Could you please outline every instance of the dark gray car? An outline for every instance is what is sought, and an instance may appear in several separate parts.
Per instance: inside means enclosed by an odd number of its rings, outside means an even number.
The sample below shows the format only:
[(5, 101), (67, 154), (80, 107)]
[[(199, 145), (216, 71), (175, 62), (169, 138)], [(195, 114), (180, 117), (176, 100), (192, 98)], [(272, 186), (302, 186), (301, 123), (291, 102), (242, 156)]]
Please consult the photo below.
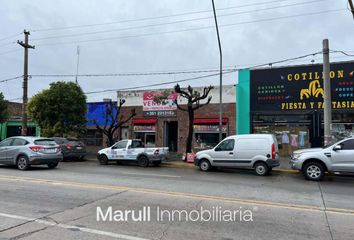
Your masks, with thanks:
[(21, 170), (25, 170), (29, 169), (31, 165), (46, 165), (50, 168), (55, 168), (62, 159), (62, 154), (59, 146), (52, 139), (36, 137), (25, 137), (19, 136), (17, 137), (11, 137), (4, 140), (0, 143), (0, 164), (15, 165)]
[(64, 159), (70, 159), (81, 160), (87, 155), (86, 148), (86, 147), (82, 142), (75, 138), (51, 137), (61, 148), (61, 150)]

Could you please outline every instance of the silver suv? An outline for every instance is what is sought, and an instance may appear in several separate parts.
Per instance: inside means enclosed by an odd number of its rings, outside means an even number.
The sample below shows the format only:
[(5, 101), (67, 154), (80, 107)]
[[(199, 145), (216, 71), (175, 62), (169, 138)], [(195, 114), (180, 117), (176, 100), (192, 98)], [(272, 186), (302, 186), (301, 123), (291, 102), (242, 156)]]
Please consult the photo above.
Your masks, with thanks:
[(306, 179), (315, 181), (319, 181), (323, 179), (325, 172), (332, 172), (338, 174), (354, 173), (354, 137), (350, 137), (340, 141), (334, 144), (320, 148), (306, 149), (294, 151), (290, 162), (291, 168), (302, 171)]
[(16, 165), (19, 170), (25, 170), (29, 169), (31, 165), (46, 165), (50, 168), (55, 168), (62, 159), (62, 154), (60, 150), (60, 146), (57, 145), (54, 140), (45, 138), (35, 137), (25, 137), (20, 136), (16, 137), (11, 137), (4, 140), (0, 144), (0, 164)]

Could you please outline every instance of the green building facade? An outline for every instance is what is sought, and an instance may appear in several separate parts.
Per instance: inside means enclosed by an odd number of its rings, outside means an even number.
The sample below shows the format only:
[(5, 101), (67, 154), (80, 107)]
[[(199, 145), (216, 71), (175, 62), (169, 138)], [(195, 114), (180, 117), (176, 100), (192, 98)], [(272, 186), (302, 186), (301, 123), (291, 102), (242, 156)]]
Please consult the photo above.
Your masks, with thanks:
[[(0, 134), (1, 140), (2, 140), (9, 137), (16, 136), (20, 135), (21, 131), (21, 127), (22, 123), (21, 120), (9, 120), (3, 123), (0, 123)], [(29, 121), (28, 124), (28, 135), (31, 136), (40, 136), (40, 129), (38, 125), (32, 121)]]

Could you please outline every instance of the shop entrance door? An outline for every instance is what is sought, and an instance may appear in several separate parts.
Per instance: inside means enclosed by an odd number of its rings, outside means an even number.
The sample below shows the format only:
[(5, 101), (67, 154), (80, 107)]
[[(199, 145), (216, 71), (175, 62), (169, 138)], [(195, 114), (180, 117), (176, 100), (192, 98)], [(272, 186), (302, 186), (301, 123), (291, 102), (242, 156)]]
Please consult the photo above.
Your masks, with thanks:
[(310, 131), (310, 136), (309, 140), (312, 148), (318, 147), (322, 147), (323, 145), (323, 138), (324, 132), (323, 134), (322, 118), (322, 114), (317, 111), (314, 111), (312, 115)]
[(176, 121), (172, 121), (170, 122), (165, 122), (164, 133), (164, 146), (166, 146), (168, 147), (170, 152), (177, 152), (178, 148), (177, 150), (178, 130), (178, 122)]

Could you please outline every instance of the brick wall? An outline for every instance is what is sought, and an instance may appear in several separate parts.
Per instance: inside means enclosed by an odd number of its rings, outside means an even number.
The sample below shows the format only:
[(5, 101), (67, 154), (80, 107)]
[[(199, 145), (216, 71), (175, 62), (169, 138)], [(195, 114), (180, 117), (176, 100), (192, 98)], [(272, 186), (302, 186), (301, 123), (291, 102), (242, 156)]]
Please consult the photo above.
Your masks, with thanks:
[(10, 119), (12, 119), (21, 118), (22, 114), (22, 104), (20, 103), (8, 102), (8, 107)]
[[(178, 152), (182, 154), (185, 150), (185, 145), (188, 135), (188, 113), (178, 110), (177, 112), (177, 116), (172, 118), (160, 117), (157, 122), (156, 141), (156, 146), (163, 146), (164, 126), (164, 122), (173, 121), (178, 121)], [(227, 103), (222, 106), (224, 106), (223, 117), (228, 119), (228, 124), (227, 135), (234, 135), (236, 127), (236, 103)], [(210, 104), (198, 109), (195, 113), (195, 118), (219, 118), (219, 104)], [(122, 107), (121, 111), (121, 115), (125, 116), (125, 118), (130, 115), (132, 109), (135, 108), (136, 114), (137, 114), (135, 118), (144, 118), (142, 109), (142, 105), (141, 107)], [(125, 127), (129, 127), (129, 134), (131, 138), (133, 135), (133, 127), (132, 120), (125, 125)]]

